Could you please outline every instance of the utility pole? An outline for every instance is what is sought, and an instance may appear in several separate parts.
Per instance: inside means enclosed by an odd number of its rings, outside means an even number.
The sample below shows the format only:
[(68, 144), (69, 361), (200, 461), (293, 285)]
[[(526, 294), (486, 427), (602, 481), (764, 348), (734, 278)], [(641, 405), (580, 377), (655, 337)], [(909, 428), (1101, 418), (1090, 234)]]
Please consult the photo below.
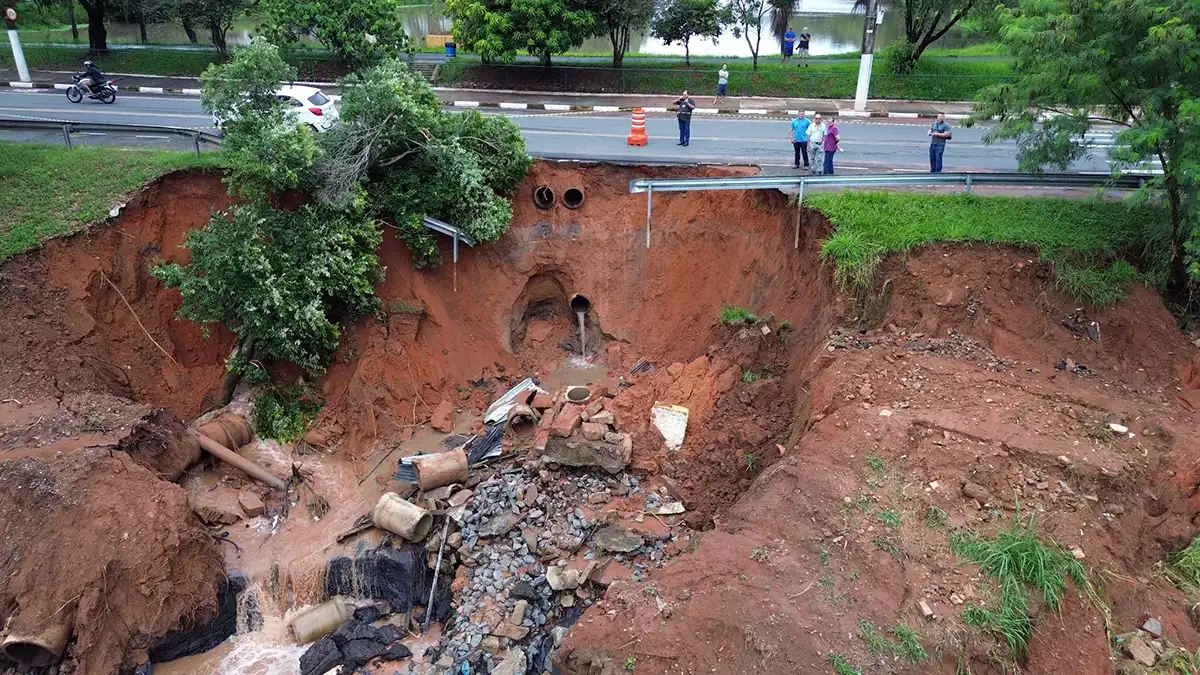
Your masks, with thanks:
[(4, 15), (8, 36), (12, 49), (20, 81), (25, 82), (31, 82), (31, 79), (17, 30), (17, 13), (15, 7), (15, 0), (7, 0)]
[(866, 105), (873, 63), (873, 53), (875, 45), (875, 36), (879, 10), (878, 0), (868, 0), (865, 16), (861, 48), (860, 68), (857, 83), (854, 109), (861, 112), (866, 110)]

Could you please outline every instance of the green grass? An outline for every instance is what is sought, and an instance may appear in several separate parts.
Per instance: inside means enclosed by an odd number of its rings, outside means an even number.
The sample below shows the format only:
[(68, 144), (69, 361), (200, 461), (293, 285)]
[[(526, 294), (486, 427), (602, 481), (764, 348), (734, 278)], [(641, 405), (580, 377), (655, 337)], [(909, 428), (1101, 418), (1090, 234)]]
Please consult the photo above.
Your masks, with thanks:
[(1189, 545), (1169, 560), (1165, 568), (1166, 574), (1176, 585), (1189, 594), (1200, 594), (1200, 536), (1196, 536)]
[(849, 663), (844, 655), (836, 652), (831, 652), (827, 658), (827, 661), (837, 675), (862, 675), (861, 670)]
[(1026, 525), (1017, 514), (1010, 526), (989, 538), (966, 532), (952, 533), (950, 540), (951, 548), (958, 556), (978, 566), (981, 572), (993, 579), (999, 587), (999, 600), (992, 606), (971, 604), (964, 610), (963, 617), (967, 624), (994, 634), (1004, 642), (1016, 657), (1025, 652), (1034, 630), (1034, 618), (1030, 616), (1027, 599), (1031, 591), (1040, 593), (1045, 606), (1053, 611), (1059, 608), (1065, 592), (1068, 577), (1080, 589), (1089, 587), (1085, 571), (1081, 563), (1064, 550), (1041, 542), (1036, 535), (1035, 522), (1032, 515)]
[(935, 505), (928, 508), (926, 520), (926, 527), (930, 529), (939, 529), (948, 526), (949, 522), (948, 514), (938, 506)]
[(198, 158), (192, 153), (165, 151), (116, 149), (109, 147), (86, 147), (73, 150), (37, 144), (0, 141), (0, 181), (6, 188), (0, 192), (0, 261), (36, 247), (47, 238), (78, 232), (108, 217), (110, 209), (127, 195), (159, 176), (179, 169), (216, 166), (220, 160), (219, 153), (207, 153)]
[(753, 325), (759, 322), (759, 317), (742, 307), (727, 306), (720, 309), (720, 320), (722, 324), (732, 326), (744, 326)]
[[(1082, 299), (1102, 304), (1121, 299), (1129, 283), (1141, 277), (1129, 264), (1111, 263), (1124, 257), (1142, 258), (1153, 241), (1161, 240), (1167, 227), (1165, 212), (1154, 206), (1096, 199), (1029, 198), (872, 192), (848, 192), (840, 193), (817, 193), (806, 198), (810, 206), (823, 212), (835, 227), (834, 234), (822, 244), (822, 258), (836, 265), (835, 278), (846, 289), (869, 287), (880, 262), (890, 253), (903, 253), (937, 242), (979, 243), (1028, 247), (1038, 250), (1042, 259), (1054, 266), (1060, 287)], [(1162, 269), (1161, 261), (1142, 259), (1143, 269)], [(1144, 278), (1154, 281), (1152, 272)]]
[[(543, 68), (530, 64), (503, 66), (484, 66), (472, 59), (456, 59), (441, 65), (438, 84), (467, 87), (532, 89), (613, 93), (667, 94), (687, 90), (701, 97), (711, 95), (721, 62), (706, 62), (685, 66), (674, 60), (637, 59), (629, 61), (620, 69), (591, 65), (557, 65), (548, 77)], [(972, 100), (983, 88), (1008, 81), (1012, 74), (1010, 60), (923, 59), (914, 73), (903, 75), (892, 74), (880, 60), (873, 70), (870, 98), (951, 101)], [(730, 76), (728, 94), (732, 96), (770, 96), (816, 98), (853, 98), (857, 83), (858, 61), (814, 62), (808, 69), (782, 65), (773, 60), (761, 61), (758, 70), (753, 70), (749, 62), (729, 60)]]
[(918, 663), (927, 659), (928, 655), (920, 643), (919, 634), (902, 621), (888, 630), (894, 639), (886, 637), (874, 623), (863, 618), (858, 624), (858, 635), (871, 654), (890, 653), (898, 658), (911, 663)]
[(898, 513), (893, 509), (888, 509), (877, 514), (877, 519), (888, 528), (895, 528), (899, 527), (901, 523), (901, 519)]
[(865, 619), (861, 619), (858, 624), (858, 635), (872, 655), (890, 651), (891, 644), (887, 638), (881, 633), (874, 623)]
[(877, 476), (882, 476), (886, 474), (887, 470), (886, 462), (880, 457), (872, 455), (867, 457), (866, 464), (870, 471)]

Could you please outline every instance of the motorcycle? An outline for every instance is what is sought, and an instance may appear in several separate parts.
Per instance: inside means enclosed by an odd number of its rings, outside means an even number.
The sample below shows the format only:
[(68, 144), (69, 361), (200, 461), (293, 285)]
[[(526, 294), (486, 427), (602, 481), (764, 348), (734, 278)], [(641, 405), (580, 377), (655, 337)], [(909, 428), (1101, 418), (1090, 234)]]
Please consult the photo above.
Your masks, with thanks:
[(106, 104), (111, 104), (115, 102), (116, 98), (116, 89), (111, 79), (98, 86), (92, 84), (89, 89), (85, 89), (80, 83), (84, 76), (78, 74), (73, 76), (74, 83), (66, 91), (66, 95), (69, 101), (76, 103), (80, 102), (85, 94), (92, 99), (97, 99)]

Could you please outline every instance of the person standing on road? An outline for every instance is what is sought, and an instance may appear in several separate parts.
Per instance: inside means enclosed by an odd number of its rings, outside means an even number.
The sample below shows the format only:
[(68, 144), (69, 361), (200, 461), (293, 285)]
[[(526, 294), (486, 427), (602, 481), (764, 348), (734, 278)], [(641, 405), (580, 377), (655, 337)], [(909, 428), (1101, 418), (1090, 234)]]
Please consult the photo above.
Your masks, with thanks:
[(678, 145), (686, 147), (690, 142), (690, 128), (692, 113), (696, 107), (696, 103), (690, 96), (688, 92), (684, 91), (681, 97), (675, 100), (674, 104), (677, 105), (677, 118), (679, 126), (680, 139)]
[(808, 27), (804, 27), (799, 37), (799, 58), (801, 63), (806, 67), (808, 66), (809, 49), (811, 38)]
[(783, 36), (782, 51), (782, 64), (786, 65), (793, 54), (797, 37), (794, 31), (789, 27)]
[(931, 126), (928, 133), (931, 138), (931, 143), (929, 151), (930, 167), (931, 173), (942, 173), (943, 159), (946, 143), (952, 137), (951, 126), (946, 122), (944, 113), (938, 113), (936, 120)]
[(818, 161), (822, 158), (823, 145), (827, 130), (826, 126), (822, 119), (821, 115), (817, 113), (807, 130), (808, 150), (808, 154), (811, 159), (811, 173), (815, 175), (819, 173)]
[(825, 175), (834, 175), (834, 156), (836, 152), (840, 150), (840, 136), (836, 121), (831, 123), (826, 131), (823, 142), (824, 154), (824, 167), (823, 171)]
[(727, 87), (729, 76), (727, 64), (722, 64), (721, 68), (718, 73), (717, 95), (714, 101), (714, 105), (724, 101), (727, 93)]
[(792, 142), (794, 153), (794, 169), (799, 169), (802, 159), (804, 169), (810, 169), (810, 163), (808, 149), (808, 134), (812, 123), (802, 111), (798, 111), (796, 115), (791, 121), (791, 130), (789, 138)]

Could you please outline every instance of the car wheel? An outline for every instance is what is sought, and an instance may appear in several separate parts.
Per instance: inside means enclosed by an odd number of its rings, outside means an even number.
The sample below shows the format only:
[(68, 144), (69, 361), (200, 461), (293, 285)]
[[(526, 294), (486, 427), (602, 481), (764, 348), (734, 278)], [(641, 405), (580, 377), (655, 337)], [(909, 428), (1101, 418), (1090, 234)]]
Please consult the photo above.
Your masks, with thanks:
[(320, 132), (317, 126), (313, 124), (308, 124), (307, 126), (313, 134), (318, 134), (319, 136)]

